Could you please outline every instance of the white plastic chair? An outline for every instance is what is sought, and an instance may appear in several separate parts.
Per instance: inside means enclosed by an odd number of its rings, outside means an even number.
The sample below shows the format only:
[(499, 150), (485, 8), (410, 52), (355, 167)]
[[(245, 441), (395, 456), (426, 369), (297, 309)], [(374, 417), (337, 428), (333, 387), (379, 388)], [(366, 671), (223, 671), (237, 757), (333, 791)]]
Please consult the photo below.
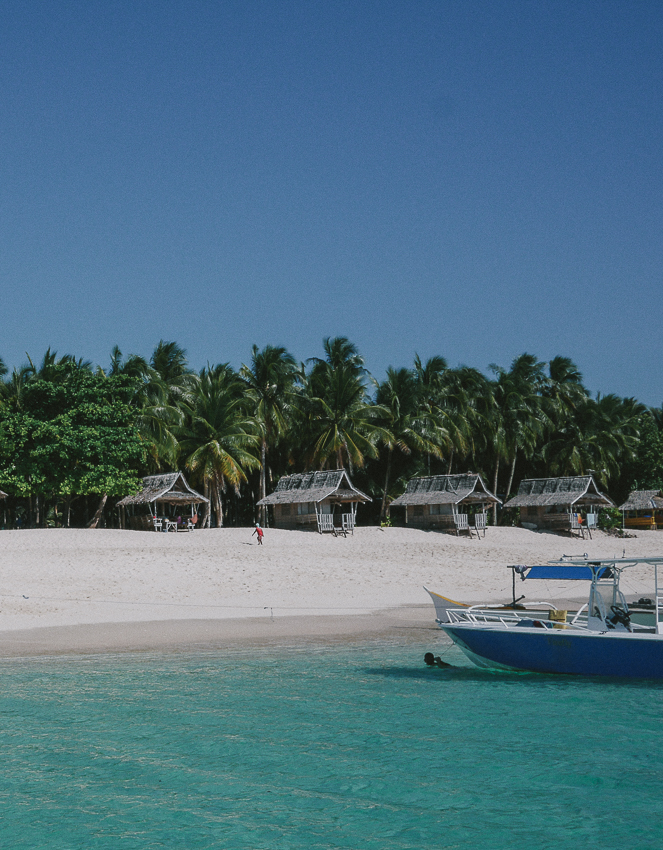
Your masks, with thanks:
[(475, 514), (474, 521), (474, 527), (477, 533), (477, 537), (479, 537), (482, 530), (485, 538), (486, 528), (486, 513), (479, 513)]
[(471, 530), (469, 524), (469, 519), (467, 514), (461, 513), (454, 513), (454, 520), (456, 531), (457, 537), (461, 531), (467, 531), (471, 538)]

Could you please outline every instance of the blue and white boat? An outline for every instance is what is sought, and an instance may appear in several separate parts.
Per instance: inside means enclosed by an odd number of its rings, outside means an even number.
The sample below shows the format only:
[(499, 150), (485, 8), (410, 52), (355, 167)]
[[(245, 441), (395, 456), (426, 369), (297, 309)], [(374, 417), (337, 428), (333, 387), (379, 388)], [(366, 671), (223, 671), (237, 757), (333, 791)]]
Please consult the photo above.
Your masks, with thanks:
[[(532, 610), (532, 603), (522, 610), (479, 606), (446, 608), (446, 621), (438, 620), (439, 625), (475, 664), (481, 667), (534, 672), (663, 679), (663, 589), (658, 580), (663, 558), (590, 560), (586, 557), (581, 559), (568, 558), (543, 566), (518, 568), (523, 578), (543, 578), (551, 580), (590, 580), (589, 601), (571, 616), (551, 605), (547, 611)], [(620, 579), (624, 570), (649, 565), (653, 573), (653, 601), (641, 600), (639, 617), (635, 617), (620, 588)]]

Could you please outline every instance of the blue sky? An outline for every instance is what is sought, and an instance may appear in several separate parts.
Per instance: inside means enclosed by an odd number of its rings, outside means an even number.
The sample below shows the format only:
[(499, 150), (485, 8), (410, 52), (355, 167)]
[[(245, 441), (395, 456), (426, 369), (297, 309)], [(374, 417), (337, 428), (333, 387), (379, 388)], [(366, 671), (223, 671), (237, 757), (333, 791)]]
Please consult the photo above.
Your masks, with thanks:
[(357, 344), (373, 374), (436, 354), (487, 371), (490, 362), (506, 366), (524, 350), (547, 360), (559, 354), (575, 359), (591, 391), (633, 396), (653, 406), (662, 404), (663, 204), (662, 144), (663, 6), (658, 2), (538, 2), (280, 0), (7, 2), (0, 5), (0, 282), (2, 293), (0, 356), (12, 367), (49, 347), (106, 364), (112, 347), (147, 356), (161, 338), (181, 343), (196, 369), (210, 362), (246, 363), (252, 344), (285, 344), (299, 360), (320, 355), (322, 337), (345, 335)]

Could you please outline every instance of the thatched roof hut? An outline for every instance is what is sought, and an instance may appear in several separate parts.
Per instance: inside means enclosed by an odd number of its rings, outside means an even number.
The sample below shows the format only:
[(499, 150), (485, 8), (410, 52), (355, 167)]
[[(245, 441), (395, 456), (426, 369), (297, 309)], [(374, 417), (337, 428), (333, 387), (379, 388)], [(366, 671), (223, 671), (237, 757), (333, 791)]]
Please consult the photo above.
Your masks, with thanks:
[(3, 499), (8, 497), (8, 494), (7, 494), (0, 490), (0, 499)]
[(619, 508), (623, 515), (623, 527), (628, 528), (656, 529), (663, 526), (663, 490), (635, 490), (630, 493), (628, 498)]
[(521, 526), (538, 528), (571, 529), (571, 513), (578, 513), (584, 510), (593, 515), (602, 507), (615, 507), (614, 502), (606, 495), (600, 492), (591, 474), (583, 476), (521, 480), (517, 495), (505, 503), (504, 508), (519, 508)]
[[(189, 507), (192, 516), (196, 513), (200, 504), (209, 504), (209, 499), (192, 489), (181, 472), (174, 472), (165, 474), (143, 477), (143, 489), (136, 494), (127, 496), (117, 503), (124, 515), (124, 509), (129, 509), (128, 523), (131, 528), (153, 528), (152, 518), (161, 514), (175, 516), (177, 509)], [(143, 522), (144, 518), (151, 522)], [(149, 508), (149, 517), (146, 509)]]
[(624, 511), (652, 511), (658, 509), (663, 509), (663, 492), (659, 490), (633, 490), (625, 502), (619, 506), (619, 510)]
[(317, 526), (319, 531), (333, 529), (334, 507), (347, 504), (351, 518), (347, 520), (354, 528), (354, 520), (358, 503), (371, 501), (370, 497), (354, 487), (345, 469), (294, 474), (282, 477), (273, 493), (257, 502), (258, 506), (274, 506), (274, 520), (276, 528), (294, 528), (310, 526)]
[(501, 504), (501, 500), (488, 490), (480, 474), (468, 473), (460, 475), (442, 475), (414, 478), (409, 481), (405, 492), (391, 503), (390, 507), (406, 507), (406, 523), (421, 526), (455, 527), (454, 516), (459, 513), (458, 508), (463, 507), (466, 511), (469, 506), (477, 507), (481, 513), (485, 513), (486, 505)]

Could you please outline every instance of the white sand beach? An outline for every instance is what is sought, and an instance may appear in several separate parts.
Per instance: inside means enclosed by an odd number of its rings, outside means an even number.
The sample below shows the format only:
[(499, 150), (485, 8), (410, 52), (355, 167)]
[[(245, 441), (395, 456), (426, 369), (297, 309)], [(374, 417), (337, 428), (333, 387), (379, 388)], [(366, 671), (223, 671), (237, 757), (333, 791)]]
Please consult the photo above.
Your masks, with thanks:
[[(308, 532), (267, 529), (263, 546), (259, 546), (251, 528), (210, 530), (173, 534), (111, 530), (60, 529), (5, 531), (0, 535), (0, 656), (76, 651), (91, 652), (185, 647), (216, 644), (255, 645), (298, 639), (335, 640), (357, 635), (391, 637), (434, 629), (434, 609), (422, 585), (462, 602), (508, 601), (511, 597), (511, 572), (506, 565), (542, 563), (566, 555), (643, 557), (663, 554), (663, 536), (651, 531), (623, 540), (598, 532), (591, 541), (515, 528), (488, 528), (486, 537), (478, 540), (407, 528), (356, 528), (354, 536), (340, 538)], [(545, 582), (516, 588), (530, 600), (586, 598), (586, 588)], [(652, 585), (645, 575), (633, 569), (621, 584), (628, 595), (652, 595)]]

